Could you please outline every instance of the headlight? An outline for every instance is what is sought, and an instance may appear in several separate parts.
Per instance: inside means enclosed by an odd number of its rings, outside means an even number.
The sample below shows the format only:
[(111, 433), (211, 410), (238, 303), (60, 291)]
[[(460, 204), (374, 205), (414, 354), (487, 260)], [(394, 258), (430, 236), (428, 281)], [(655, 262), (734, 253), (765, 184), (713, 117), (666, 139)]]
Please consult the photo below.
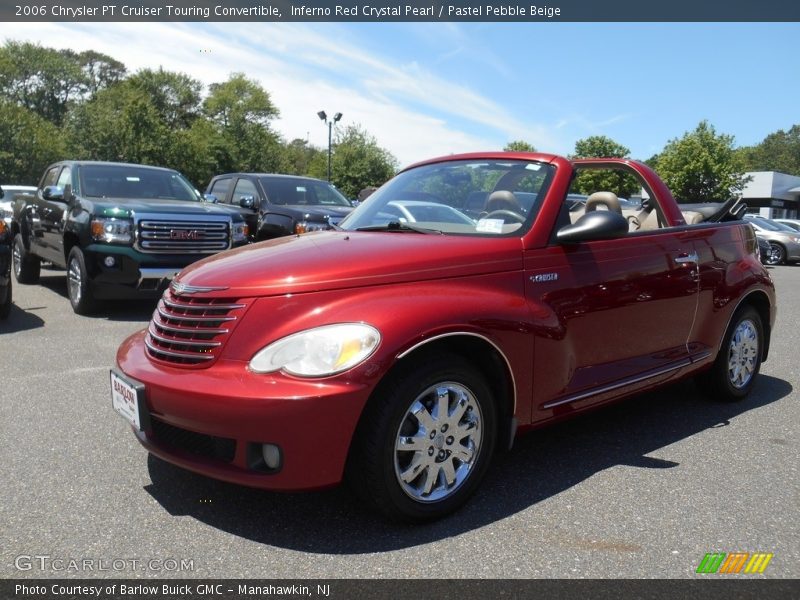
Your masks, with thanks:
[(272, 343), (261, 350), (251, 359), (249, 366), (252, 371), (259, 373), (266, 373), (281, 370), (291, 374), (303, 377), (319, 377), (331, 375), (350, 369), (367, 359), (380, 344), (380, 333), (370, 325), (355, 323), (343, 323), (323, 326), (294, 334)]
[(232, 225), (232, 239), (234, 243), (244, 241), (247, 239), (249, 231), (248, 225), (242, 222), (234, 222)]
[(132, 242), (132, 224), (131, 220), (122, 218), (113, 218), (97, 217), (91, 221), (91, 232), (93, 240), (111, 243), (116, 243), (127, 244)]
[(295, 226), (295, 233), (300, 234), (315, 231), (320, 231), (329, 229), (329, 225), (326, 223), (316, 223), (304, 221), (299, 221)]

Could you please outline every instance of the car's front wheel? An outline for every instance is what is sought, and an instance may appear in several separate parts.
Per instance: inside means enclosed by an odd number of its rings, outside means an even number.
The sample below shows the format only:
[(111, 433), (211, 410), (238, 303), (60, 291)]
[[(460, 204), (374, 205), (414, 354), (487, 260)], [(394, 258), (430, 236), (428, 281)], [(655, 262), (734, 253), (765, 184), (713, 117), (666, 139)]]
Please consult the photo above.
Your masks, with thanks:
[(786, 251), (782, 245), (774, 242), (770, 242), (770, 249), (769, 254), (767, 258), (767, 265), (779, 265), (784, 263), (786, 258)]
[(94, 309), (96, 304), (89, 285), (89, 277), (83, 253), (76, 245), (70, 251), (67, 263), (67, 284), (69, 300), (75, 313), (83, 315), (90, 314)]
[(496, 402), (482, 374), (459, 356), (447, 355), (434, 360), (414, 363), (403, 368), (380, 387), (382, 391), (371, 401), (361, 422), (348, 469), (348, 478), (355, 488), (372, 506), (392, 519), (407, 521), (423, 521), (441, 517), (459, 508), (476, 489), (487, 470), (495, 447), (497, 426)]

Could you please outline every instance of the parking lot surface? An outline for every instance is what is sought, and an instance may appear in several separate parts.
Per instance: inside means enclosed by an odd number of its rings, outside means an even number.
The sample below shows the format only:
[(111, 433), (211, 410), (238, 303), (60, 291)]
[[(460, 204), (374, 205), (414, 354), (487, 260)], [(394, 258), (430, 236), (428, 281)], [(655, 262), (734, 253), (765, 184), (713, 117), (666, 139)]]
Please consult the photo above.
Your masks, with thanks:
[(43, 270), (41, 285), (14, 287), (15, 305), (8, 321), (0, 324), (0, 520), (3, 532), (1, 577), (396, 578), (665, 578), (710, 577), (694, 573), (707, 552), (766, 552), (774, 555), (764, 574), (747, 577), (800, 578), (800, 420), (799, 395), (800, 267), (786, 266), (770, 268), (778, 290), (779, 310), (770, 356), (752, 395), (740, 404), (716, 404), (705, 399), (686, 381), (519, 439), (511, 452), (499, 456), (483, 485), (467, 507), (445, 520), (423, 526), (397, 526), (363, 511), (347, 487), (313, 493), (283, 494), (241, 488), (194, 475), (148, 456), (111, 406), (108, 373), (121, 340), (147, 324), (155, 302), (110, 303), (97, 317), (74, 316), (67, 299), (64, 272)]

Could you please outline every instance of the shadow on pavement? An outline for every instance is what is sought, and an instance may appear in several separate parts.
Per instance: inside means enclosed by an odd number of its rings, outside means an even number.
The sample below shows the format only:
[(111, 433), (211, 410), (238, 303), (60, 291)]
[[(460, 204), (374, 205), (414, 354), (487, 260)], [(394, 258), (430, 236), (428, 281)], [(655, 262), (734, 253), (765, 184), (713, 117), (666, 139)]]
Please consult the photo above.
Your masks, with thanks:
[(0, 334), (5, 333), (11, 333), (25, 331), (39, 328), (44, 326), (44, 320), (34, 313), (33, 311), (39, 310), (43, 307), (32, 307), (28, 309), (22, 309), (12, 302), (11, 309), (8, 318), (4, 320), (0, 320)]
[(570, 488), (597, 473), (618, 465), (657, 469), (678, 467), (678, 463), (646, 456), (653, 452), (708, 429), (726, 426), (740, 414), (778, 401), (791, 393), (792, 387), (787, 381), (762, 375), (750, 397), (741, 403), (725, 404), (707, 401), (690, 382), (683, 382), (546, 429), (537, 430), (518, 439), (512, 451), (498, 456), (487, 477), (472, 500), (454, 516), (422, 526), (392, 524), (362, 509), (356, 497), (344, 485), (328, 491), (289, 494), (263, 491), (222, 483), (185, 471), (149, 455), (148, 466), (152, 483), (145, 488), (171, 515), (189, 515), (210, 526), (259, 543), (301, 551), (330, 554), (357, 554), (401, 549), (427, 543), (474, 530), (524, 510)]

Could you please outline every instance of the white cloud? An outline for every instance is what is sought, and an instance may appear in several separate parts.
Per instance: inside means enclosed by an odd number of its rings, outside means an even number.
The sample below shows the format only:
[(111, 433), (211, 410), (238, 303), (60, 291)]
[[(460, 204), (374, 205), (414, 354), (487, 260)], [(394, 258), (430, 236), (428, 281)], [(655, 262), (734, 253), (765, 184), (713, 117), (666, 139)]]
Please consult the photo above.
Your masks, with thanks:
[(207, 84), (225, 80), (231, 72), (241, 71), (267, 89), (281, 114), (274, 127), (287, 139), (303, 138), (320, 147), (327, 146), (327, 130), (315, 115), (320, 110), (345, 113), (342, 123), (360, 123), (400, 160), (402, 165), (434, 156), (458, 152), (499, 149), (510, 139), (524, 139), (549, 150), (559, 145), (545, 126), (520, 120), (499, 103), (464, 84), (449, 80), (414, 62), (398, 62), (390, 56), (374, 56), (349, 37), (349, 30), (336, 24), (312, 27), (302, 24), (271, 24), (217, 23), (202, 25), (187, 23), (82, 23), (0, 24), (0, 38), (36, 42), (51, 47), (101, 51), (121, 61), (131, 70), (162, 67), (168, 70), (185, 72)]

